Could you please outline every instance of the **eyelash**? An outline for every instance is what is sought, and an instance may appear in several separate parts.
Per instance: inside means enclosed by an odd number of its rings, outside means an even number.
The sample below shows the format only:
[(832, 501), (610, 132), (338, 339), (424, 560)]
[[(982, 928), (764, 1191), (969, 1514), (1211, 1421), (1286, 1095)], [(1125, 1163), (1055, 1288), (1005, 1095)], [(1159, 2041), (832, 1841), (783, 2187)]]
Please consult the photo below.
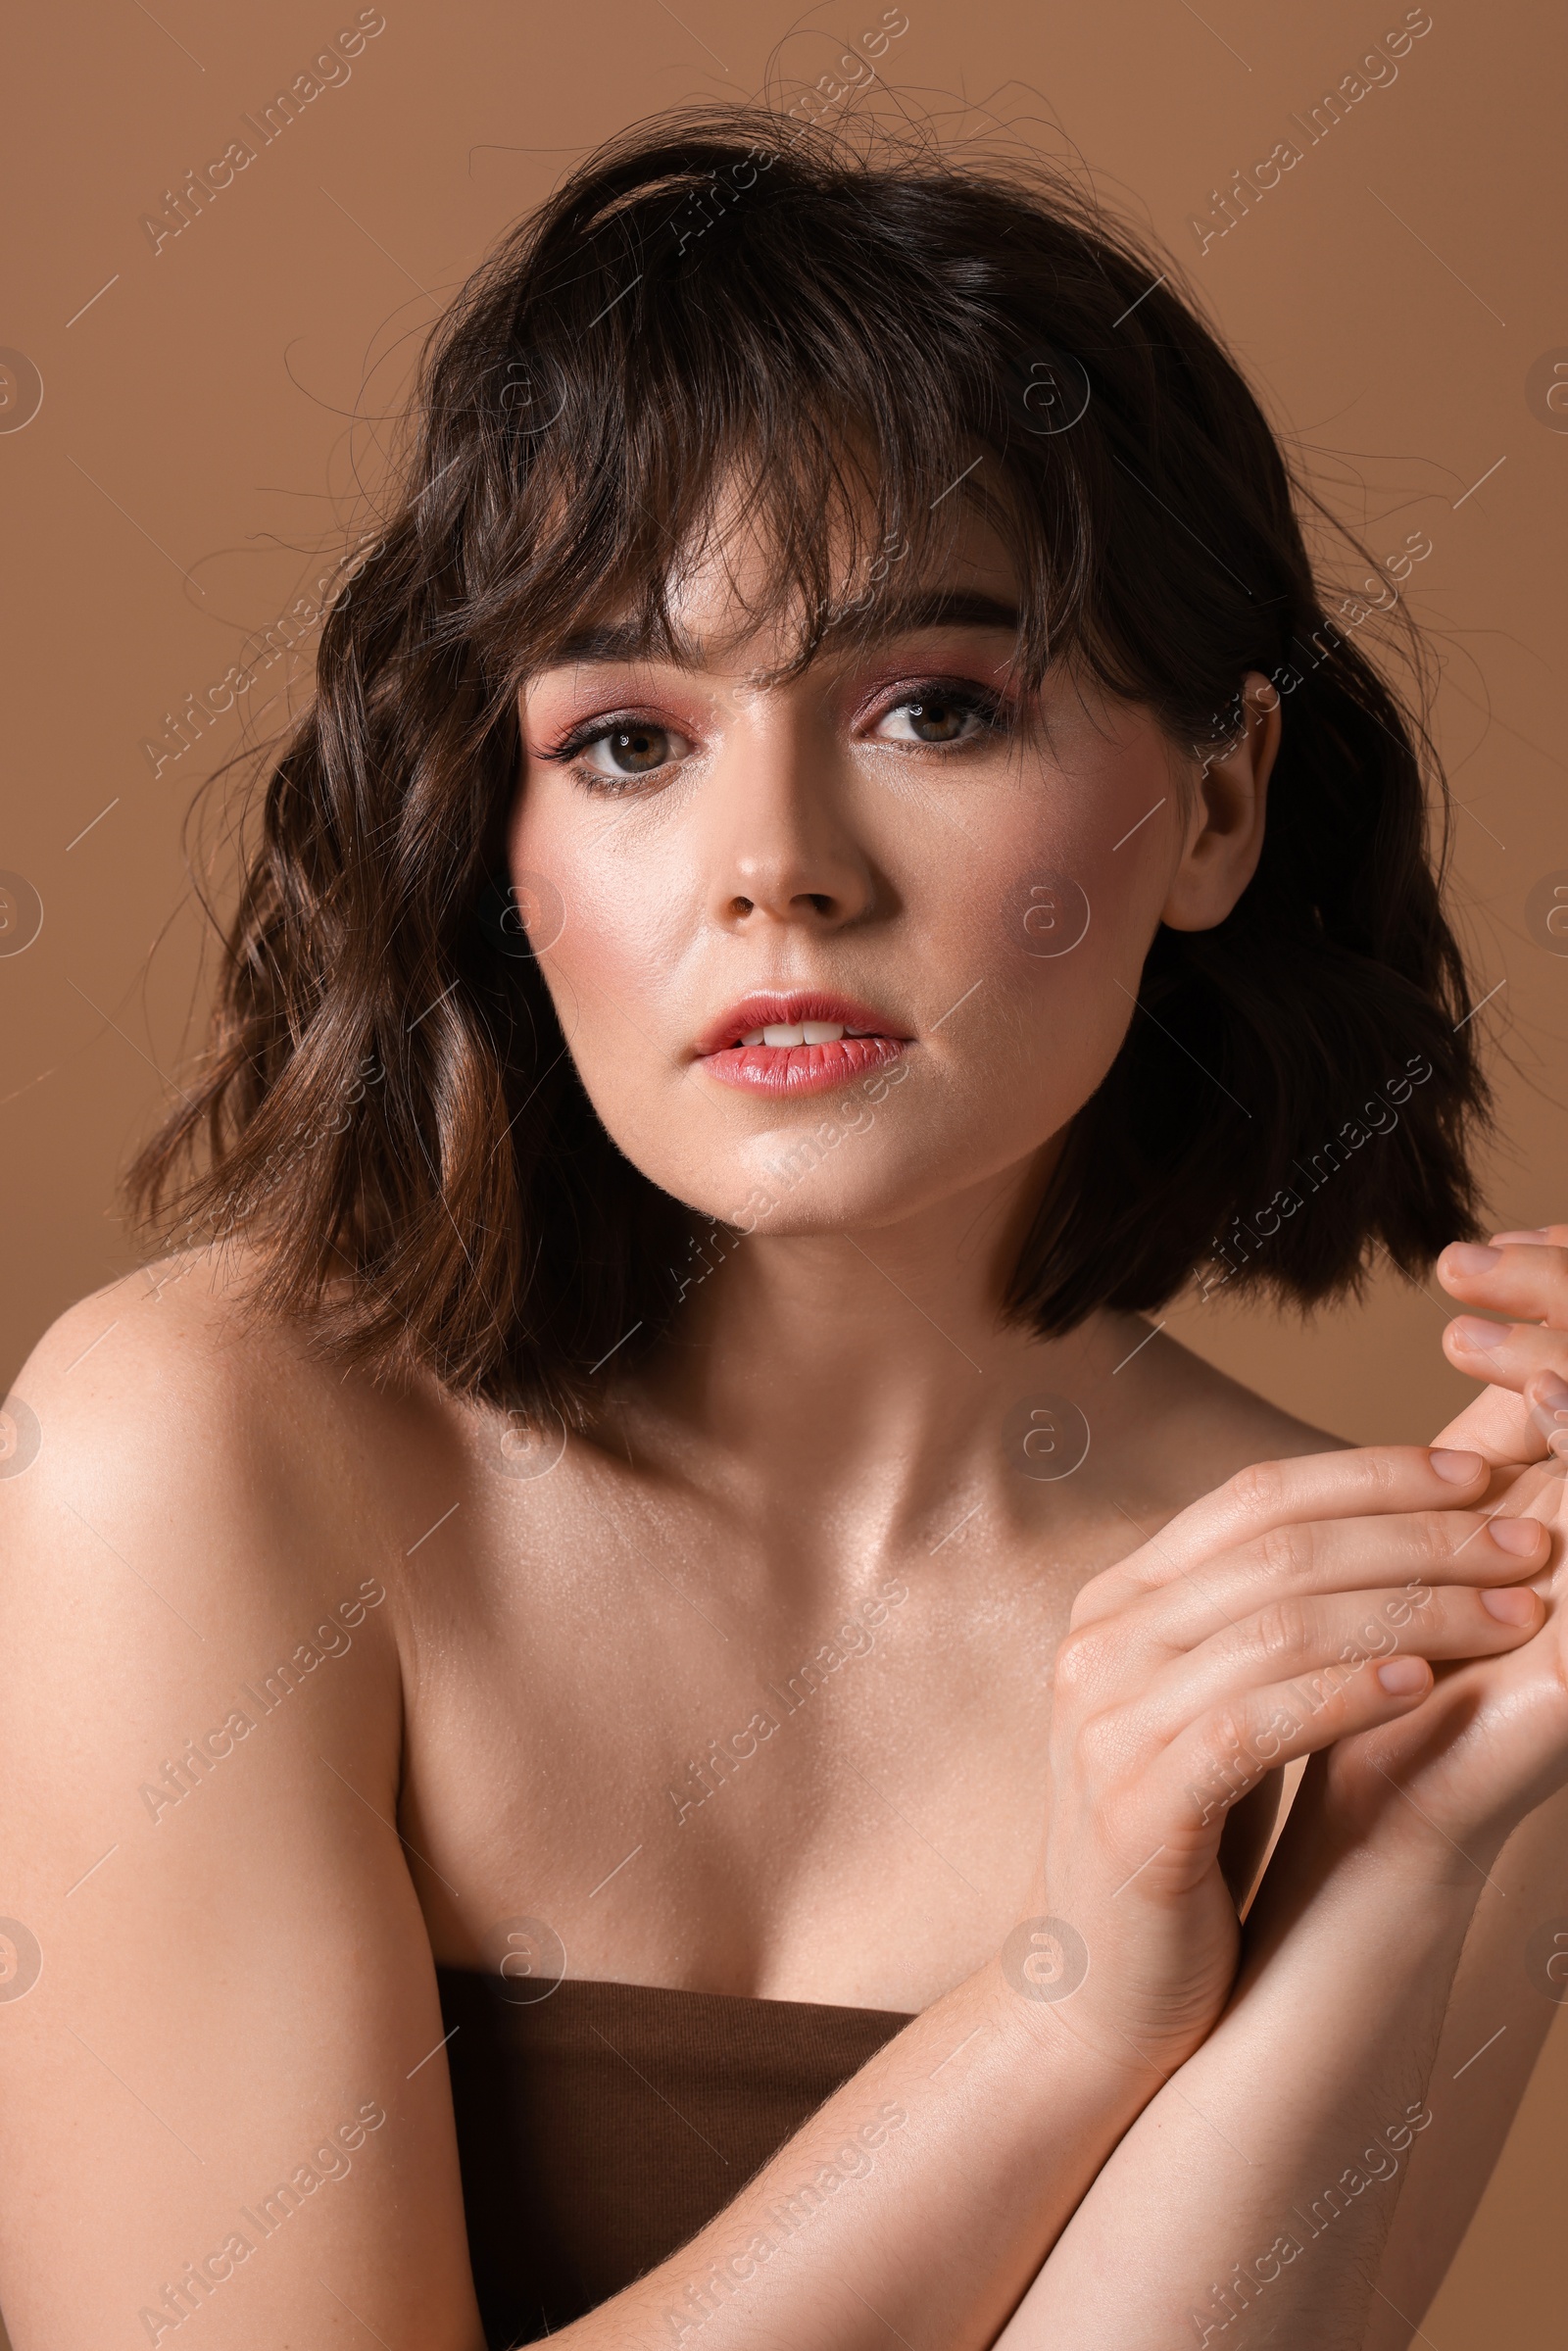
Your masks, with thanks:
[[(981, 720), (982, 734), (950, 744), (900, 743), (891, 748), (934, 752), (942, 756), (973, 751), (979, 744), (1004, 737), (1012, 730), (1012, 713), (1004, 696), (971, 682), (932, 675), (905, 685), (877, 713), (877, 722), (923, 700), (939, 698)], [(669, 760), (642, 775), (612, 776), (596, 769), (571, 764), (582, 753), (618, 732), (631, 732), (643, 727), (655, 732), (677, 733), (676, 729), (658, 726), (634, 710), (624, 710), (583, 723), (538, 757), (567, 767), (574, 780), (588, 790), (606, 797), (621, 797), (662, 775)]]

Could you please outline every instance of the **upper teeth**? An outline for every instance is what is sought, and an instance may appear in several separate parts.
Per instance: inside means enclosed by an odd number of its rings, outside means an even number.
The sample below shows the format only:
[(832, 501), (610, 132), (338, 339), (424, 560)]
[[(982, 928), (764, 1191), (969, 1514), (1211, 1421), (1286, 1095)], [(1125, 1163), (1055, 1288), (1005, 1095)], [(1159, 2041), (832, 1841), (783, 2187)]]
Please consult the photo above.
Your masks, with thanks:
[(841, 1040), (846, 1032), (844, 1024), (831, 1021), (806, 1020), (796, 1024), (780, 1023), (768, 1024), (746, 1033), (740, 1041), (743, 1047), (764, 1046), (778, 1048), (796, 1047), (803, 1045), (823, 1045)]

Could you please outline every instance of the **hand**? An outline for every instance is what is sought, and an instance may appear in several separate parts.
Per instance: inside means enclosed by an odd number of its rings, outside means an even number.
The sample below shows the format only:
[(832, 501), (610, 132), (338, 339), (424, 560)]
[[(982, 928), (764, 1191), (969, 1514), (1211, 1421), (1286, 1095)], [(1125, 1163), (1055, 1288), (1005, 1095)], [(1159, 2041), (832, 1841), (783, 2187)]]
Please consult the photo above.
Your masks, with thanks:
[(1486, 1249), (1455, 1244), (1438, 1260), (1438, 1277), (1454, 1298), (1515, 1318), (1504, 1323), (1460, 1316), (1443, 1334), (1448, 1359), (1490, 1385), (1440, 1436), (1439, 1445), (1474, 1446), (1493, 1464), (1484, 1510), (1544, 1528), (1550, 1545), (1533, 1582), (1544, 1604), (1536, 1636), (1506, 1656), (1441, 1666), (1431, 1699), (1399, 1724), (1351, 1738), (1313, 1768), (1301, 1792), (1302, 1830), (1327, 1835), (1333, 1844), (1369, 1843), (1473, 1886), (1518, 1820), (1568, 1781), (1568, 1574), (1561, 1564), (1568, 1533), (1563, 1454), (1568, 1448), (1568, 1225), (1528, 1233), (1503, 1233)]
[(1457, 1417), (1436, 1443), (1455, 1445), (1474, 1443), (1498, 1466), (1515, 1467), (1542, 1460), (1549, 1451), (1549, 1440), (1568, 1426), (1555, 1415), (1568, 1409), (1568, 1393), (1558, 1395), (1568, 1351), (1568, 1224), (1497, 1235), (1489, 1246), (1452, 1244), (1437, 1261), (1438, 1278), (1454, 1298), (1515, 1319), (1500, 1323), (1465, 1314), (1448, 1323), (1444, 1334), (1445, 1354), (1465, 1374), (1491, 1383), (1484, 1396)]
[(1051, 2012), (1108, 2055), (1171, 2069), (1183, 2062), (1214, 2024), (1231, 1986), (1239, 1945), (1238, 1914), (1218, 1864), (1219, 1840), (1229, 1808), (1281, 1764), (1342, 1742), (1383, 1735), (1428, 1700), (1436, 1661), (1498, 1656), (1532, 1638), (1542, 1621), (1542, 1600), (1516, 1586), (1545, 1558), (1545, 1534), (1505, 1520), (1489, 1528), (1476, 1508), (1491, 1474), (1480, 1453), (1378, 1446), (1253, 1466), (1179, 1515), (1150, 1543), (1083, 1589), (1055, 1662), (1047, 1830), (1039, 1889), (1043, 2000), (1056, 1981), (1070, 1984)]

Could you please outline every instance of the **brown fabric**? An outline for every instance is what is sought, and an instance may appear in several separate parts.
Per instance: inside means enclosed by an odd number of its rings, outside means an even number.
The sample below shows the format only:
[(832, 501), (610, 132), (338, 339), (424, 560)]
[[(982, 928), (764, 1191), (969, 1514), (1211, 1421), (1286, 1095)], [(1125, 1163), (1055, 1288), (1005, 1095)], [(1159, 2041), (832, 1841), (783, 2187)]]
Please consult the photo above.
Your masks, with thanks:
[(911, 2020), (903, 2013), (693, 1992), (606, 1982), (564, 1980), (545, 1998), (514, 2004), (499, 1992), (499, 1980), (475, 1971), (440, 1968), (438, 1977), (453, 2088), (470, 2254), (489, 2351), (541, 2339), (602, 2302), (668, 2256), (718, 2212), (822, 2102)]

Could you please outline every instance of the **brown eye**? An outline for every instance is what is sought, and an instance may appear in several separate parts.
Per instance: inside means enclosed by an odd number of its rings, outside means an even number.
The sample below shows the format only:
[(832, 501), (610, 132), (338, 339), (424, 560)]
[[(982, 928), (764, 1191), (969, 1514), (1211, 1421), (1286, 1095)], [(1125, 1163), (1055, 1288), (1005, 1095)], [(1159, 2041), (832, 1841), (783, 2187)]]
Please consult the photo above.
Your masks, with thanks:
[(1000, 714), (993, 699), (973, 690), (944, 689), (935, 685), (904, 698), (884, 712), (880, 727), (894, 730), (883, 739), (939, 746), (973, 741), (1000, 730)]
[(600, 772), (620, 776), (638, 776), (655, 770), (675, 756), (671, 746), (674, 739), (668, 730), (648, 723), (610, 728), (589, 748), (591, 753), (603, 755), (602, 760), (590, 757), (589, 764), (598, 766)]
[(971, 710), (951, 700), (938, 697), (905, 705), (911, 727), (920, 741), (945, 742), (958, 739), (973, 714)]

